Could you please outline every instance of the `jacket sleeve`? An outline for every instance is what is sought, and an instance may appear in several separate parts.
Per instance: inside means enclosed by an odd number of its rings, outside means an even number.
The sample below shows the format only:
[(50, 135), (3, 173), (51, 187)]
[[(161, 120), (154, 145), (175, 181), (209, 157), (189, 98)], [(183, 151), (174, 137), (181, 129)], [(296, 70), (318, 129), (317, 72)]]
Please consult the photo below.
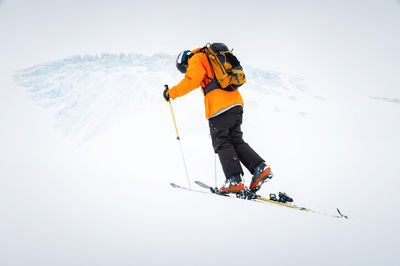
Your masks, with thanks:
[(189, 59), (187, 72), (186, 73), (184, 79), (181, 80), (180, 83), (173, 87), (169, 91), (169, 96), (173, 99), (180, 97), (192, 91), (200, 86), (204, 78), (206, 71), (202, 64), (199, 55), (195, 55)]

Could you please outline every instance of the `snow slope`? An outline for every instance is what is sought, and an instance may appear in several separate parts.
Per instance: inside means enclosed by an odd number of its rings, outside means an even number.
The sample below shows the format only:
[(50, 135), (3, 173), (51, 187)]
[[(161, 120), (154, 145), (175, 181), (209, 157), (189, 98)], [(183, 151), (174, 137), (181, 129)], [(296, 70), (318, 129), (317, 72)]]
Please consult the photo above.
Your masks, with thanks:
[[(373, 1), (250, 1), (237, 3), (222, 1), (203, 1), (212, 20), (198, 19), (199, 3), (191, 1), (97, 1), (0, 0), (0, 265), (12, 266), (131, 265), (399, 265), (399, 171), (400, 130), (399, 79), (400, 72), (399, 2), (391, 0)], [(182, 77), (174, 66), (175, 55), (182, 49), (191, 49), (212, 41), (227, 42), (246, 66), (248, 81), (240, 90), (245, 100), (244, 137), (271, 165), (276, 177), (259, 192), (265, 195), (271, 192), (286, 191), (300, 205), (332, 213), (338, 206), (350, 219), (340, 220), (278, 207), (174, 189), (168, 183), (187, 184), (168, 104), (161, 97), (164, 84), (175, 85)], [(214, 159), (200, 89), (172, 102), (191, 179), (214, 183)], [(233, 27), (219, 28), (214, 25), (226, 25), (226, 17), (220, 13), (239, 15)], [(218, 184), (223, 182), (222, 171), (217, 165)]]
[[(2, 140), (9, 153), (2, 155), (2, 171), (7, 176), (2, 182), (3, 235), (2, 248), (4, 265), (208, 265), (227, 264), (238, 265), (246, 263), (292, 265), (375, 265), (385, 262), (389, 265), (397, 265), (396, 248), (399, 216), (391, 210), (399, 200), (395, 190), (396, 178), (399, 128), (394, 126), (400, 112), (397, 104), (378, 101), (368, 96), (338, 102), (314, 94), (305, 81), (287, 74), (247, 67), (249, 81), (241, 90), (245, 100), (244, 131), (246, 140), (270, 163), (275, 174), (274, 179), (261, 190), (261, 194), (284, 191), (293, 196), (298, 204), (319, 210), (334, 213), (337, 206), (352, 219), (341, 220), (278, 207), (174, 189), (169, 182), (187, 185), (168, 105), (161, 97), (164, 83), (175, 84), (181, 77), (173, 66), (173, 56), (158, 54), (153, 56), (104, 54), (100, 56), (76, 56), (39, 65), (18, 71), (13, 78), (19, 85), (7, 83), (16, 90), (26, 87), (28, 97), (18, 99), (28, 105), (23, 113), (14, 110), (17, 125), (2, 133)], [(203, 112), (203, 95), (198, 89), (173, 103), (191, 180), (197, 179), (210, 184), (214, 183), (214, 157)], [(222, 172), (218, 164), (217, 175), (219, 184), (223, 181)], [(378, 199), (386, 199), (384, 208)]]

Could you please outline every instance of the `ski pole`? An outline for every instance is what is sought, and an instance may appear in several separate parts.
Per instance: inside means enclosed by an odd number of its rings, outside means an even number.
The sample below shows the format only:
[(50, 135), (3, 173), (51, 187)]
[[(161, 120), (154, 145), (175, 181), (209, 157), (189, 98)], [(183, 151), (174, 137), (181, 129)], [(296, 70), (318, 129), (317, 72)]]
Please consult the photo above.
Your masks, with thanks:
[[(186, 163), (182, 146), (179, 135), (173, 110), (172, 105), (170, 100), (168, 100), (170, 107), (171, 112), (174, 124), (177, 137), (177, 139), (179, 143), (181, 154), (184, 166), (187, 179), (189, 187), (190, 191), (191, 189), (191, 187), (190, 180), (188, 172)], [(168, 85), (165, 85), (165, 88), (168, 89)]]
[[(217, 187), (217, 153), (215, 153), (214, 149), (213, 151), (215, 155), (214, 158), (214, 173), (215, 175), (214, 174), (215, 187)], [(210, 133), (209, 137), (212, 138)]]
[(215, 176), (215, 187), (217, 187), (217, 154), (215, 154), (214, 159), (214, 167), (215, 169), (214, 168)]

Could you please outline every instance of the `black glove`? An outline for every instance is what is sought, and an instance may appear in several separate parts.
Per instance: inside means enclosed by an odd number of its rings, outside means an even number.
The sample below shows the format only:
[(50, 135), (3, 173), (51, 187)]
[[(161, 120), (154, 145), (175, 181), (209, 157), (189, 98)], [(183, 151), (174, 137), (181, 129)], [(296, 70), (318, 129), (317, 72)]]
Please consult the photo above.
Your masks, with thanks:
[(163, 93), (163, 96), (166, 101), (169, 102), (170, 98), (169, 94), (169, 90), (168, 85), (165, 85), (165, 89)]

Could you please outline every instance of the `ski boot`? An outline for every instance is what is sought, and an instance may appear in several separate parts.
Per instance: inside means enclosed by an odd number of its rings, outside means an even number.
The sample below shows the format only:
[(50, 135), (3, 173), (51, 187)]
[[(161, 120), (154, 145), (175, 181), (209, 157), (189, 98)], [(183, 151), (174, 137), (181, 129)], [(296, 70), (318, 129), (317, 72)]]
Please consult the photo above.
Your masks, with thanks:
[(242, 179), (240, 174), (238, 174), (233, 176), (232, 176), (226, 180), (225, 184), (219, 189), (219, 193), (223, 194), (227, 194), (232, 193), (239, 194), (237, 193), (243, 194), (245, 188), (243, 182), (242, 184)]
[(250, 191), (254, 192), (258, 191), (261, 187), (262, 184), (273, 177), (273, 175), (269, 166), (268, 166), (264, 163), (260, 163), (259, 165), (255, 167), (254, 172), (251, 183), (249, 189), (251, 190)]

